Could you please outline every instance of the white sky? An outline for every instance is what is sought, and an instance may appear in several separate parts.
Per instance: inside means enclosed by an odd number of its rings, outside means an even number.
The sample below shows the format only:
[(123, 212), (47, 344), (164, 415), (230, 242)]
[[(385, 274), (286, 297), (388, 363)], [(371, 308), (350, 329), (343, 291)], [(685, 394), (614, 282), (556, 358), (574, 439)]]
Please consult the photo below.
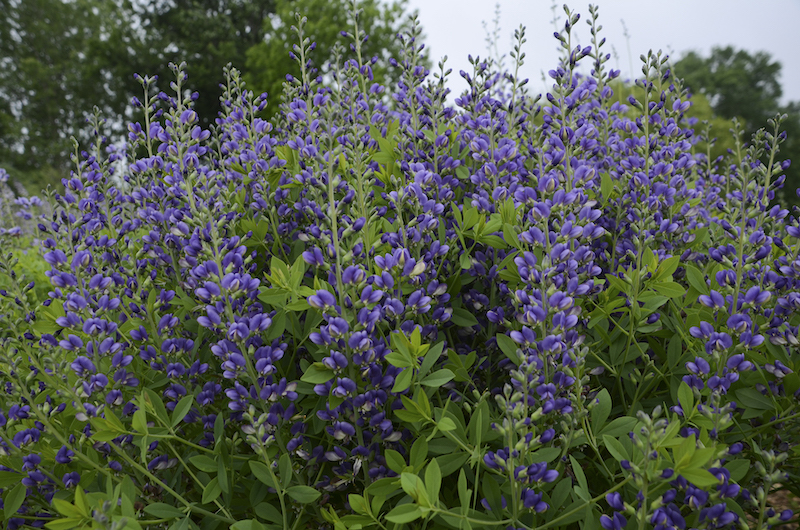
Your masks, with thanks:
[[(800, 100), (800, 56), (796, 47), (800, 20), (800, 0), (594, 0), (599, 7), (599, 23), (604, 27), (600, 34), (607, 39), (602, 50), (613, 55), (607, 66), (621, 70), (623, 79), (629, 77), (631, 60), (637, 75), (641, 75), (640, 55), (661, 49), (675, 59), (691, 49), (708, 56), (713, 46), (731, 46), (751, 52), (766, 51), (782, 65), (780, 82), (783, 88), (783, 103)], [(417, 10), (434, 67), (444, 55), (448, 56), (447, 64), (453, 69), (449, 85), (456, 96), (466, 85), (458, 74), (459, 70), (472, 71), (466, 55), (487, 57), (486, 34), (482, 22), (492, 31), (496, 4), (495, 0), (408, 0), (410, 10)], [(522, 76), (530, 78), (529, 86), (535, 94), (543, 90), (542, 74), (558, 65), (558, 42), (554, 37), (552, 0), (500, 0), (500, 51), (507, 55), (512, 49), (513, 32), (521, 24), (526, 26), (525, 63)], [(567, 4), (582, 16), (577, 26), (578, 43), (582, 46), (590, 45), (588, 2)], [(559, 26), (563, 27), (563, 0), (559, 0), (555, 13), (559, 18)], [(630, 54), (621, 21), (625, 23), (630, 39)], [(506, 66), (510, 65), (511, 58), (506, 56)], [(614, 58), (612, 44), (619, 58)]]

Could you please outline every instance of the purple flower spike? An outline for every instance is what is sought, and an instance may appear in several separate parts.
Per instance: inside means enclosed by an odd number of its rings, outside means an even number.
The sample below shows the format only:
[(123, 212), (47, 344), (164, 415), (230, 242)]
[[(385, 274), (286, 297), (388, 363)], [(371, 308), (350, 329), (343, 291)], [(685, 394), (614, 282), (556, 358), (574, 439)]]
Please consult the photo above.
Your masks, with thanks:
[(329, 322), (328, 328), (330, 335), (335, 338), (342, 337), (349, 331), (349, 327), (348, 323), (344, 319), (339, 317), (335, 317)]
[(766, 364), (764, 367), (766, 371), (774, 376), (778, 379), (782, 379), (787, 375), (793, 373), (793, 370), (784, 365), (780, 360), (776, 360), (774, 364)]
[(749, 331), (741, 334), (739, 341), (742, 345), (749, 349), (755, 348), (761, 345), (765, 340), (763, 335), (754, 335)]
[(549, 506), (548, 504), (542, 501), (542, 493), (537, 494), (533, 490), (525, 488), (521, 493), (521, 499), (524, 507), (528, 509), (533, 509), (536, 513), (541, 513), (547, 510)]
[(705, 321), (701, 322), (699, 327), (690, 327), (690, 333), (693, 337), (698, 338), (709, 338), (714, 331), (713, 326), (709, 323)]
[(309, 296), (308, 301), (310, 306), (316, 309), (320, 309), (324, 312), (326, 312), (331, 308), (336, 308), (336, 299), (331, 293), (325, 290), (318, 290), (315, 295)]
[(615, 492), (606, 495), (606, 500), (610, 507), (617, 511), (623, 511), (625, 509), (621, 494), (619, 492)]
[(76, 472), (68, 472), (63, 476), (62, 481), (67, 488), (73, 488), (78, 486), (80, 479), (80, 475)]
[(33, 454), (29, 455), (23, 456), (23, 466), (22, 466), (24, 470), (32, 470), (36, 469), (41, 462), (41, 457), (37, 454)]
[(56, 453), (55, 461), (60, 464), (69, 464), (74, 456), (74, 452), (67, 447), (63, 445), (60, 450)]
[(67, 339), (59, 341), (59, 346), (66, 350), (71, 351), (77, 350), (83, 347), (83, 341), (79, 337), (70, 334)]
[(753, 364), (745, 360), (744, 354), (736, 354), (729, 358), (726, 365), (729, 369), (739, 371), (745, 371), (750, 369)]
[(725, 299), (719, 292), (712, 290), (709, 295), (702, 295), (698, 297), (698, 301), (705, 306), (710, 308), (717, 309), (724, 307), (725, 303)]
[(82, 376), (88, 373), (96, 373), (96, 368), (93, 362), (88, 358), (83, 356), (79, 356), (70, 365), (77, 375)]
[(606, 530), (620, 530), (627, 525), (627, 520), (620, 512), (615, 512), (612, 518), (606, 515), (602, 515), (600, 519), (601, 526)]
[(694, 362), (686, 362), (686, 368), (694, 374), (708, 374), (711, 369), (709, 363), (704, 359), (700, 357), (696, 357)]
[(745, 304), (759, 305), (763, 304), (770, 299), (771, 293), (767, 291), (761, 291), (760, 287), (755, 286), (749, 289), (746, 293), (743, 300)]

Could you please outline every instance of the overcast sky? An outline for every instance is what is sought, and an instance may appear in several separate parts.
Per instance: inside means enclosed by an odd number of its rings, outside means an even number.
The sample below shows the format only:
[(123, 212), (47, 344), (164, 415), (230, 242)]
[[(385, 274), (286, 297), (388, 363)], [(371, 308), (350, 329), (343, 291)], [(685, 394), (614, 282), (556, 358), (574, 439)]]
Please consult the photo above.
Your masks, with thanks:
[[(641, 74), (640, 55), (660, 49), (677, 59), (686, 51), (695, 50), (707, 57), (713, 46), (732, 46), (752, 52), (765, 51), (781, 63), (782, 103), (800, 100), (800, 57), (797, 46), (800, 18), (800, 0), (595, 0), (599, 8), (599, 19), (606, 42), (603, 49), (612, 55), (608, 66), (622, 70), (622, 77), (629, 77), (631, 60), (637, 74)], [(452, 70), (450, 86), (457, 95), (466, 85), (458, 74), (459, 70), (471, 71), (467, 54), (487, 56), (483, 21), (491, 31), (494, 25), (496, 1), (490, 0), (408, 0), (410, 9), (417, 9), (434, 66), (444, 55), (448, 56), (447, 63)], [(544, 86), (542, 74), (558, 65), (557, 41), (553, 38), (553, 0), (500, 0), (500, 52), (507, 55), (512, 49), (513, 32), (521, 24), (526, 26), (525, 63), (523, 76), (530, 79), (529, 86), (538, 93)], [(574, 3), (568, 5), (582, 15), (577, 28), (578, 42), (583, 46), (590, 45), (588, 2)], [(559, 17), (562, 28), (564, 13), (561, 0), (555, 13)], [(622, 20), (629, 35), (630, 54)], [(612, 44), (618, 58), (613, 57)]]

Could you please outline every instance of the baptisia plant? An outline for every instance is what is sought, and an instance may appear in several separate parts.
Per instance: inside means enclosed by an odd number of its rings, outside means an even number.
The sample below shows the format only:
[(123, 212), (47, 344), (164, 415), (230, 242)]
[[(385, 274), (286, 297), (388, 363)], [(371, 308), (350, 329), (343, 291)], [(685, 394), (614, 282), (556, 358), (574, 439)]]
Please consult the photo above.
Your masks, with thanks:
[[(208, 130), (201, 127), (183, 65), (172, 65), (171, 93), (157, 90), (158, 79), (138, 75), (143, 94), (131, 101), (143, 118), (129, 125), (126, 149), (111, 149), (94, 114), (95, 143), (85, 153), (76, 145), (75, 168), (53, 200), (54, 210), (38, 227), (50, 288), (40, 305), (10, 256), (0, 262), (12, 288), (2, 291), (2, 374), (6, 392), (0, 406), (2, 514), (9, 528), (333, 529), (382, 528), (769, 528), (794, 517), (771, 508), (768, 494), (778, 488), (798, 492), (798, 279), (799, 220), (774, 201), (782, 178), (780, 116), (747, 142), (740, 135), (728, 161), (712, 161), (698, 151), (690, 95), (670, 74), (668, 58), (658, 52), (643, 56), (642, 77), (631, 86), (616, 81), (619, 71), (607, 70), (596, 6), (590, 8), (591, 47), (573, 42), (580, 16), (565, 7), (565, 26), (555, 35), (564, 50), (545, 98), (533, 98), (518, 73), (524, 59), (525, 28), (516, 31), (511, 72), (494, 60), (471, 56), (472, 72), (460, 72), (468, 87), (449, 106), (446, 59), (431, 74), (416, 21), (403, 39), (397, 87), (377, 84), (362, 46), (366, 38), (355, 1), (334, 62), (318, 66), (303, 17), (297, 18), (296, 73), (287, 76), (282, 99), (250, 92), (233, 66), (226, 69), (220, 114)], [(277, 100), (281, 112), (270, 123), (259, 115)], [(589, 60), (589, 76), (577, 68)]]

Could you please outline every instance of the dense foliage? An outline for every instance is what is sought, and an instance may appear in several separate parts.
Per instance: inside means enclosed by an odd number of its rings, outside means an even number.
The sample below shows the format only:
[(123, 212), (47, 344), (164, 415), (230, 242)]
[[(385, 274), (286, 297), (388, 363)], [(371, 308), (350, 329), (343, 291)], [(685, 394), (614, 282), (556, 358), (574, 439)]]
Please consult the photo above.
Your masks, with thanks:
[[(782, 151), (787, 158), (796, 159), (800, 151), (800, 114), (797, 101), (783, 106), (780, 101), (783, 92), (780, 82), (782, 65), (764, 51), (753, 53), (728, 47), (713, 47), (708, 56), (702, 56), (696, 52), (689, 52), (674, 63), (674, 74), (682, 79), (686, 88), (694, 94), (699, 94), (707, 98), (717, 119), (728, 120), (735, 118), (741, 119), (746, 138), (765, 125), (766, 120), (778, 113), (786, 113), (787, 117), (783, 122), (782, 129), (788, 133), (788, 139), (782, 146)], [(786, 171), (788, 193), (778, 195), (785, 202), (797, 205), (798, 199), (795, 190), (800, 184), (800, 166), (794, 165)], [(724, 154), (729, 146), (724, 141), (730, 127), (722, 126), (715, 129), (714, 135), (722, 140), (713, 150), (715, 157)]]
[[(772, 202), (782, 181), (780, 116), (746, 142), (737, 129), (729, 158), (715, 162), (698, 150), (688, 99), (660, 52), (644, 55), (638, 96), (617, 102), (597, 26), (597, 8), (590, 7), (591, 47), (572, 41), (578, 15), (566, 9), (566, 25), (556, 36), (565, 51), (545, 100), (530, 97), (516, 72), (523, 59), (524, 29), (516, 31), (513, 72), (496, 72), (492, 62), (473, 58), (473, 72), (460, 72), (469, 87), (448, 106), (445, 64), (433, 75), (422, 63), (418, 26), (403, 35), (396, 87), (375, 83), (354, 4), (347, 32), (352, 54), (336, 48), (330, 78), (313, 75), (306, 65), (314, 46), (305, 35), (305, 18), (297, 21), (299, 74), (290, 78), (279, 116), (271, 122), (258, 117), (268, 100), (246, 89), (239, 70), (228, 68), (220, 115), (210, 129), (201, 127), (183, 65), (173, 65), (173, 94), (155, 91), (155, 78), (142, 76), (141, 120), (128, 125), (130, 145), (124, 152), (107, 146), (96, 114), (93, 146), (75, 158), (76, 167), (38, 228), (50, 286), (47, 300), (37, 305), (11, 254), (0, 260), (9, 282), (0, 299), (0, 370), (6, 391), (0, 402), (0, 485), (7, 527), (212, 529), (389, 528), (769, 528), (794, 516), (771, 508), (766, 494), (777, 487), (800, 491), (799, 337), (800, 226), (797, 217)], [(591, 76), (576, 73), (580, 61), (591, 62)], [(21, 231), (2, 235), (10, 243)]]
[[(308, 26), (308, 34), (318, 44), (312, 59), (318, 67), (332, 59), (331, 48), (339, 38), (338, 29), (347, 25), (347, 0), (103, 0), (0, 0), (0, 129), (0, 164), (32, 193), (38, 193), (49, 184), (57, 185), (71, 167), (72, 135), (85, 144), (91, 142), (91, 129), (84, 125), (96, 105), (109, 120), (105, 133), (115, 143), (124, 138), (126, 122), (136, 118), (129, 107), (130, 98), (141, 90), (131, 73), (143, 72), (169, 80), (168, 62), (188, 61), (186, 86), (200, 95), (194, 104), (203, 128), (213, 124), (219, 107), (223, 69), (228, 62), (239, 66), (251, 90), (270, 93), (272, 105), (264, 110), (269, 116), (277, 107), (286, 73), (295, 73), (297, 66), (288, 55), (294, 41), (290, 30), (295, 12), (314, 13), (318, 18)], [(399, 57), (400, 49), (394, 36), (405, 28), (405, 0), (386, 2), (364, 0), (362, 22), (371, 38), (362, 48), (366, 60), (376, 57), (375, 72), (379, 82), (395, 83), (394, 70), (388, 68), (388, 57)]]

